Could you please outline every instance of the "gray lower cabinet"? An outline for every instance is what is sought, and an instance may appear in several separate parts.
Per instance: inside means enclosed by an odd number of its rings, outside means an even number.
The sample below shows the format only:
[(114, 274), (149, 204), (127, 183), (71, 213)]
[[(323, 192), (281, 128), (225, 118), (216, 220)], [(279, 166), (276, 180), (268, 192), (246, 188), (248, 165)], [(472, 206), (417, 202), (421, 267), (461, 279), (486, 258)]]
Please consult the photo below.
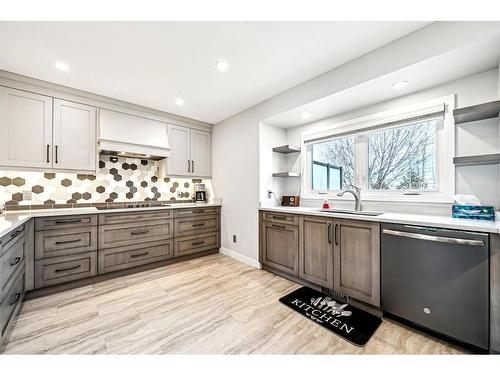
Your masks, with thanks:
[(334, 223), (333, 219), (315, 216), (301, 216), (299, 223), (299, 277), (303, 279), (330, 289), (334, 288), (334, 264), (333, 227)]
[(175, 226), (175, 237), (183, 236), (187, 236), (196, 234), (201, 233), (219, 231), (219, 218), (216, 214), (211, 216), (200, 216), (178, 217), (174, 220)]
[(102, 274), (138, 266), (170, 259), (174, 256), (173, 244), (173, 240), (169, 240), (157, 241), (126, 246), (121, 246), (117, 248), (103, 249), (99, 251), (98, 260), (99, 274)]
[(37, 289), (73, 281), (97, 275), (97, 214), (78, 215), (42, 218), (35, 218), (34, 247), (34, 276), (33, 287)]
[(15, 318), (23, 301), (25, 289), (24, 284), (26, 261), (26, 247), (25, 243), (26, 235), (25, 223), (0, 238), (0, 347), (2, 346), (8, 330)]
[(112, 248), (120, 246), (135, 245), (138, 243), (144, 243), (154, 241), (170, 239), (173, 235), (173, 227), (171, 219), (166, 219), (164, 220), (146, 221), (138, 222), (132, 221), (119, 224), (101, 225), (99, 227), (99, 250), (103, 249)]
[(86, 278), (97, 275), (97, 252), (93, 252), (83, 253), (74, 255), (43, 259), (35, 262), (35, 288), (41, 288)]
[(24, 263), (21, 269), (20, 267), (14, 275), (11, 286), (7, 292), (3, 296), (0, 300), (0, 350), (3, 345), (9, 329), (17, 314), (22, 304), (25, 292), (24, 285)]
[(346, 219), (335, 219), (327, 216), (299, 215), (270, 211), (260, 211), (260, 261), (267, 269), (274, 270), (299, 278), (305, 282), (310, 283), (340, 292), (359, 301), (369, 304), (380, 308), (380, 224), (376, 222)]
[(491, 234), (490, 237), (490, 351), (496, 353), (500, 353), (500, 235), (496, 234)]
[(175, 250), (174, 254), (176, 257), (195, 253), (216, 248), (220, 247), (220, 232), (213, 232), (211, 233), (207, 233), (197, 234), (189, 236), (179, 237), (174, 238), (174, 246)]
[(347, 295), (374, 306), (380, 307), (380, 223), (374, 222), (353, 220), (335, 219), (334, 224), (334, 289)]
[(283, 223), (261, 220), (260, 229), (260, 255), (261, 261), (264, 265), (294, 276), (298, 276), (299, 254), (299, 229), (298, 225), (291, 225)]

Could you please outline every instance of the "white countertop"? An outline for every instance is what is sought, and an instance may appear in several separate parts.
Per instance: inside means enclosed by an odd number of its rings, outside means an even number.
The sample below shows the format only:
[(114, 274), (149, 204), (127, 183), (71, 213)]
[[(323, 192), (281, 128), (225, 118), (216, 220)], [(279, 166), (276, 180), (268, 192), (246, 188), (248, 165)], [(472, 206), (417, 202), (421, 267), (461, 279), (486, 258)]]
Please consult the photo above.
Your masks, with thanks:
[(134, 208), (119, 208), (115, 209), (99, 210), (95, 207), (83, 208), (55, 209), (45, 210), (46, 209), (19, 211), (7, 211), (0, 215), (0, 238), (4, 235), (30, 219), (36, 217), (64, 216), (71, 215), (93, 214), (102, 213), (130, 212), (149, 211), (174, 209), (183, 208), (200, 208), (205, 207), (220, 206), (220, 203), (174, 203), (167, 206), (146, 207)]
[(391, 213), (384, 213), (378, 216), (370, 216), (339, 213), (328, 213), (319, 211), (321, 208), (309, 207), (283, 207), (261, 207), (260, 210), (265, 211), (270, 211), (288, 213), (304, 214), (318, 216), (322, 216), (369, 221), (416, 225), (427, 226), (470, 231), (483, 232), (500, 234), (500, 221), (473, 220), (471, 219), (458, 219), (446, 216), (440, 216), (413, 214)]

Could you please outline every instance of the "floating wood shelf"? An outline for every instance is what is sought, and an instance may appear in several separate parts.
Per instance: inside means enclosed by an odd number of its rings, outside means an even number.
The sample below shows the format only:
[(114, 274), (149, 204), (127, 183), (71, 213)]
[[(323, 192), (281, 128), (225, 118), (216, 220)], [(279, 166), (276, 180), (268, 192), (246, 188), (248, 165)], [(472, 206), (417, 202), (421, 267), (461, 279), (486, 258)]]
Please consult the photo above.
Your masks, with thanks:
[(476, 155), (472, 156), (454, 157), (452, 162), (457, 166), (481, 165), (494, 164), (500, 163), (500, 152), (495, 154)]
[(288, 145), (282, 145), (284, 146), (275, 147), (273, 148), (273, 152), (284, 154), (298, 153), (302, 150), (298, 147), (296, 147)]
[(492, 118), (498, 117), (500, 112), (500, 100), (498, 101), (489, 102), (473, 106), (457, 109), (453, 111), (454, 118), (455, 120), (455, 124), (477, 121)]
[(273, 177), (280, 177), (284, 178), (293, 177), (300, 177), (301, 175), (300, 173), (286, 172), (281, 172), (277, 173), (273, 173)]

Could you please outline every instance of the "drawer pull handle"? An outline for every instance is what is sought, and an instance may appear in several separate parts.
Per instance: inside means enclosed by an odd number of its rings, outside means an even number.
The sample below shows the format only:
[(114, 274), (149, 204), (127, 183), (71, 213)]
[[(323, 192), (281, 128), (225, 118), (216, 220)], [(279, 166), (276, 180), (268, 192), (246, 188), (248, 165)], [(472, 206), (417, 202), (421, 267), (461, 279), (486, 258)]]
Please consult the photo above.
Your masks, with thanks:
[(16, 230), (15, 232), (11, 234), (11, 239), (16, 237), (17, 236), (21, 233), (22, 233), (22, 230)]
[(286, 226), (284, 225), (271, 224), (272, 227), (280, 228), (282, 229), (286, 229)]
[(67, 220), (59, 220), (54, 223), (57, 224), (65, 224), (74, 223), (78, 223), (82, 222), (82, 219), (69, 219)]
[(18, 264), (21, 260), (21, 257), (16, 257), (10, 264), (10, 266), (14, 266)]
[(339, 244), (338, 239), (338, 224), (335, 224), (335, 228), (333, 229), (335, 229), (334, 236), (335, 241), (335, 245), (338, 245)]
[(58, 273), (61, 272), (68, 271), (81, 268), (81, 265), (76, 266), (70, 267), (60, 269), (56, 269), (54, 272)]
[(81, 239), (77, 239), (75, 240), (59, 241), (55, 242), (56, 245), (64, 244), (73, 243), (80, 242), (83, 240)]
[(197, 210), (192, 210), (192, 213), (202, 213), (207, 212), (205, 210), (201, 209)]
[(204, 223), (199, 223), (197, 224), (192, 224), (192, 227), (198, 227), (203, 226), (206, 224)]
[(143, 252), (145, 253), (133, 254), (132, 253), (131, 258), (135, 258), (145, 256), (149, 254), (149, 252)]
[(286, 220), (286, 217), (284, 216), (277, 216), (273, 215), (273, 217), (272, 215), (273, 219), (282, 220)]
[(10, 303), (11, 306), (16, 304), (19, 300), (21, 296), (21, 293), (16, 293), (13, 300)]
[(193, 242), (192, 244), (193, 246), (198, 245), (204, 244), (206, 242), (204, 241), (200, 241), (196, 242)]
[(145, 231), (141, 231), (131, 232), (131, 235), (137, 235), (146, 234), (150, 232), (149, 230), (143, 230)]

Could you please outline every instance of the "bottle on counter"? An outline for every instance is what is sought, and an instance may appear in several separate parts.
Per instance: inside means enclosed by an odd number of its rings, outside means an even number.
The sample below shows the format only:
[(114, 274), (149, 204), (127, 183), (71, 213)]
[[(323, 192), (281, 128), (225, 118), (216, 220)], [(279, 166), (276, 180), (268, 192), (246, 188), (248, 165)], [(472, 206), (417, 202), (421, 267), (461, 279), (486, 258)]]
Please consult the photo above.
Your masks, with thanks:
[(327, 197), (324, 198), (323, 207), (321, 208), (325, 209), (329, 209), (330, 208), (329, 204), (328, 199)]

